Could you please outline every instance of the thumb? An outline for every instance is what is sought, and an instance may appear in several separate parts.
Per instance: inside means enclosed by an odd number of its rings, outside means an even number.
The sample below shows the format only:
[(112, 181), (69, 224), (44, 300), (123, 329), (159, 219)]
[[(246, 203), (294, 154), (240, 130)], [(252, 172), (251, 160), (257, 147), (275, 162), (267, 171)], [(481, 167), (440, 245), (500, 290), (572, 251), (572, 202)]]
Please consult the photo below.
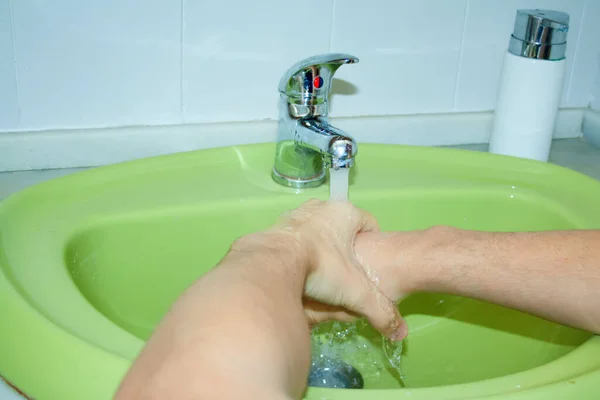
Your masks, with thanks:
[(365, 276), (358, 282), (360, 290), (355, 291), (360, 294), (352, 301), (346, 305), (348, 309), (367, 318), (371, 325), (380, 332), (392, 340), (399, 341), (405, 338), (408, 333), (408, 328), (406, 322), (401, 316), (395, 303), (388, 298)]

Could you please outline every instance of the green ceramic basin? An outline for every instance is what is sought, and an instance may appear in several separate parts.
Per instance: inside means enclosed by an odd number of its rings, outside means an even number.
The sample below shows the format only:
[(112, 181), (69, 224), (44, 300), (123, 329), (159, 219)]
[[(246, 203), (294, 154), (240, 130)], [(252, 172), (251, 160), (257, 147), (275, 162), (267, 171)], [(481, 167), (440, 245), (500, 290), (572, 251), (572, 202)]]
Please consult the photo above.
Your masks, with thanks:
[[(328, 185), (306, 190), (287, 189), (273, 182), (270, 175), (274, 152), (273, 143), (206, 150), (152, 158), (94, 169), (41, 184), (10, 197), (0, 204), (0, 374), (35, 399), (110, 399), (130, 364), (172, 302), (193, 281), (216, 264), (236, 237), (271, 226), (281, 212), (295, 207), (311, 197), (328, 198)], [(402, 361), (403, 383), (389, 367), (380, 349), (379, 336), (367, 324), (360, 324), (353, 340), (364, 345), (364, 352), (340, 342), (332, 348), (365, 375), (365, 390), (308, 389), (308, 399), (438, 399), (478, 398), (543, 399), (562, 395), (580, 400), (600, 391), (600, 339), (587, 333), (491, 304), (453, 296), (422, 293), (410, 297), (399, 305), (412, 331), (405, 344)], [(557, 166), (512, 158), (448, 149), (363, 144), (351, 175), (350, 200), (376, 215), (384, 230), (410, 230), (441, 224), (481, 230), (514, 231), (582, 228), (600, 228), (600, 182)]]

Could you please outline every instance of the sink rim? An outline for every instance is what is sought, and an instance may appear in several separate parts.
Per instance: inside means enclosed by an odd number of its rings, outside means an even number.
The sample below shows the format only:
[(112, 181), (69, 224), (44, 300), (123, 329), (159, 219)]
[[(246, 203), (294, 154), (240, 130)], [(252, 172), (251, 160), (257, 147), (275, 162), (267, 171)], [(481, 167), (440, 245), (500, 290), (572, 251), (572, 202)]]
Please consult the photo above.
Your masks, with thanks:
[[(75, 393), (89, 389), (90, 382), (83, 379), (72, 381), (73, 365), (83, 362), (86, 370), (95, 372), (94, 386), (101, 392), (116, 389), (115, 382), (119, 383), (121, 377), (127, 369), (131, 359), (102, 348), (95, 343), (66, 330), (31, 304), (13, 279), (7, 275), (8, 270), (2, 267), (5, 261), (0, 253), (0, 304), (7, 305), (0, 308), (0, 347), (0, 357), (4, 362), (0, 371), (10, 381), (27, 390), (27, 386), (36, 387), (36, 391), (51, 390), (52, 382), (40, 382), (35, 378), (40, 374), (48, 374), (49, 369), (61, 382), (70, 382), (71, 392)], [(206, 150), (156, 157), (113, 165), (83, 172), (37, 185), (12, 196), (0, 203), (0, 221), (9, 214), (12, 208), (17, 208), (43, 194), (65, 184), (87, 186), (86, 181), (119, 179), (128, 174), (133, 175), (149, 170), (158, 171), (160, 165), (184, 162), (198, 158), (206, 158), (215, 162), (232, 150), (246, 150), (260, 146), (268, 146), (273, 144), (261, 144)], [(362, 145), (367, 146), (391, 147), (408, 157), (445, 159), (472, 166), (483, 162), (488, 168), (492, 164), (521, 173), (542, 174), (550, 172), (571, 180), (600, 186), (597, 181), (561, 167), (531, 161), (462, 150), (393, 145)], [(574, 351), (545, 365), (515, 374), (466, 384), (412, 389), (401, 389), (405, 394), (409, 392), (418, 398), (426, 398), (444, 393), (444, 398), (453, 391), (462, 398), (468, 393), (477, 396), (501, 393), (484, 389), (490, 385), (506, 386), (510, 382), (544, 374), (549, 367), (557, 368), (555, 364), (565, 365), (589, 359), (591, 354), (600, 354), (600, 337), (594, 336)], [(309, 398), (314, 394), (345, 398), (355, 398), (346, 393), (342, 396), (337, 391), (312, 388), (308, 391)], [(574, 375), (582, 378), (590, 374), (600, 374), (600, 361), (582, 369)], [(547, 385), (574, 379), (573, 373), (566, 373), (562, 376), (532, 386)], [(375, 390), (380, 397), (387, 392), (399, 393), (396, 389), (371, 389), (357, 399), (367, 395), (371, 390)], [(280, 192), (286, 196), (297, 191), (284, 188)], [(311, 193), (326, 194), (326, 185)], [(132, 343), (141, 348), (143, 342), (136, 338)], [(503, 393), (517, 392), (513, 385), (513, 389)], [(87, 299), (79, 293), (86, 303)], [(62, 237), (63, 242), (69, 238)]]

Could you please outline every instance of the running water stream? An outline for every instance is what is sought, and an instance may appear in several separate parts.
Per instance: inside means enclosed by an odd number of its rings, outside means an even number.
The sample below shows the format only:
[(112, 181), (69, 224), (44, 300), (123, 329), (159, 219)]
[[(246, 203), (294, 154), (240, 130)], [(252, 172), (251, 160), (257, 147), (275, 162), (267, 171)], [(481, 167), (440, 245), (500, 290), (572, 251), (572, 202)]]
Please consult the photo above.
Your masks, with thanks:
[(332, 167), (330, 170), (330, 200), (348, 200), (349, 174), (349, 168), (341, 168), (335, 171)]
[[(377, 381), (385, 375), (385, 371), (391, 369), (395, 371), (399, 384), (403, 387), (403, 375), (400, 368), (402, 352), (402, 342), (394, 342), (383, 336), (380, 343), (375, 343), (370, 340), (366, 340), (360, 333), (366, 329), (357, 329), (358, 323), (363, 326), (367, 323), (363, 320), (355, 323), (342, 323), (336, 322), (316, 327), (313, 331), (312, 341), (313, 359), (312, 365), (313, 369), (318, 368), (334, 369), (338, 366), (350, 364), (359, 371), (363, 378), (366, 387), (379, 386)], [(348, 200), (349, 174), (349, 168), (341, 168), (337, 170), (330, 169), (330, 200), (336, 200), (341, 201)], [(388, 365), (383, 365), (387, 361)]]

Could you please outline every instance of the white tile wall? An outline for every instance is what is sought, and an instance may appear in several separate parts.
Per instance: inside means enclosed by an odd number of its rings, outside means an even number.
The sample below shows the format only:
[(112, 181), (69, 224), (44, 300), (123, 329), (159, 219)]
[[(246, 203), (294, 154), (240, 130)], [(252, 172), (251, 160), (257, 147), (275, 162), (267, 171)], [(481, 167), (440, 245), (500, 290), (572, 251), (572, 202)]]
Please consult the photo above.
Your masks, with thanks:
[[(591, 101), (590, 105), (593, 110), (600, 111), (600, 54), (594, 50), (597, 46), (600, 39), (600, 20), (598, 17), (600, 14), (600, 1), (590, 1), (586, 6), (582, 27), (582, 34), (585, 33), (585, 37), (581, 35), (578, 45), (578, 55), (582, 60), (585, 56), (586, 62), (579, 63), (576, 73), (580, 76), (586, 78), (581, 80), (581, 85), (572, 85), (571, 91), (581, 94), (583, 103)], [(592, 89), (590, 93), (590, 85)]]
[(349, 52), (361, 58), (360, 64), (344, 66), (338, 72), (332, 108), (333, 116), (436, 113), (488, 110), (494, 108), (498, 76), (517, 8), (541, 7), (567, 11), (571, 16), (567, 72), (562, 107), (581, 107), (590, 104), (594, 79), (600, 68), (600, 0), (369, 0), (305, 0), (301, 4), (277, 0), (246, 1), (242, 0), (91, 0), (79, 3), (68, 0), (0, 0), (0, 131), (60, 128), (255, 120), (276, 117), (277, 82), (286, 68), (300, 58), (330, 51)]
[[(316, 54), (328, 52), (331, 27), (331, 13), (333, 0), (304, 0), (300, 10), (297, 3), (279, 0), (245, 1), (211, 1), (183, 0), (184, 5), (183, 54), (183, 111), (186, 121), (202, 122), (211, 121), (250, 120), (277, 117), (277, 84), (282, 73), (297, 60)], [(305, 22), (311, 15), (320, 16), (313, 27), (307, 26)]]
[(596, 75), (600, 81), (600, 0), (587, 0), (584, 5), (583, 13), (576, 49), (568, 92), (567, 105), (575, 107), (587, 106), (590, 101), (590, 88), (593, 86)]
[(592, 87), (591, 102), (590, 107), (596, 111), (600, 111), (600, 68), (598, 68), (596, 76), (594, 83)]
[(16, 73), (14, 65), (13, 40), (11, 21), (11, 13), (9, 0), (0, 0), (0, 130), (9, 130), (17, 128), (19, 119), (18, 110), (17, 87)]
[(21, 115), (21, 127), (35, 129), (51, 127), (73, 127), (165, 123), (180, 122), (181, 18), (180, 3), (169, 0), (96, 0), (82, 1), (60, 0), (45, 1), (35, 0), (12, 0), (16, 64)]
[(336, 96), (331, 114), (347, 116), (355, 115), (404, 114), (446, 112), (452, 109), (466, 5), (467, 0), (394, 0), (373, 0), (366, 2), (362, 0), (340, 0), (335, 3), (333, 28), (331, 38), (331, 50), (351, 53), (362, 59), (359, 64), (340, 68), (337, 76), (357, 87), (357, 93), (352, 96)]

